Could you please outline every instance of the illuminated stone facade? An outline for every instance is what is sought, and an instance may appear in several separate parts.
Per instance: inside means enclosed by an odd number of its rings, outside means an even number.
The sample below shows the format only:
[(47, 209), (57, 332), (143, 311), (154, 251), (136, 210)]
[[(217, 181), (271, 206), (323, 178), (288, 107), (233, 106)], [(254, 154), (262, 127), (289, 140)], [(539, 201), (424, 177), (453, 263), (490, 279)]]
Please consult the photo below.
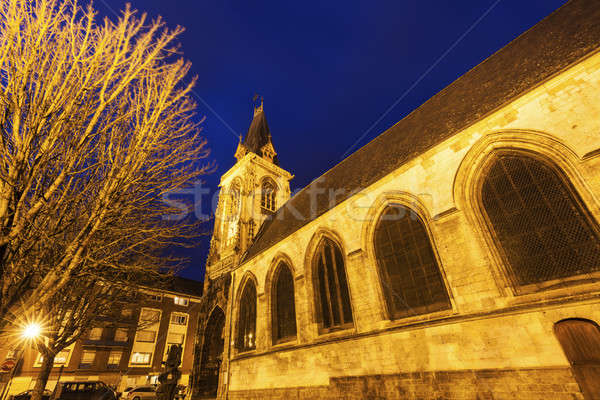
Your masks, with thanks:
[[(322, 176), (287, 202), (262, 226), (250, 247), (237, 249), (235, 261), (220, 274), (211, 269), (227, 254), (212, 255), (207, 271), (209, 285), (226, 276), (228, 284), (205, 300), (223, 311), (223, 350), (218, 383), (220, 399), (404, 399), (423, 398), (516, 399), (594, 399), (600, 375), (600, 178), (600, 9), (595, 1), (572, 1), (448, 87), (403, 120)], [(287, 314), (277, 306), (285, 295), (278, 291), (282, 267), (293, 274), (293, 327)], [(222, 178), (224, 183), (246, 179), (243, 158)], [(385, 224), (381, 217), (392, 209), (410, 211), (398, 224)], [(586, 363), (578, 364), (578, 350), (587, 345)], [(394, 239), (399, 235), (415, 237), (411, 242)], [(222, 241), (224, 229), (214, 234)]]

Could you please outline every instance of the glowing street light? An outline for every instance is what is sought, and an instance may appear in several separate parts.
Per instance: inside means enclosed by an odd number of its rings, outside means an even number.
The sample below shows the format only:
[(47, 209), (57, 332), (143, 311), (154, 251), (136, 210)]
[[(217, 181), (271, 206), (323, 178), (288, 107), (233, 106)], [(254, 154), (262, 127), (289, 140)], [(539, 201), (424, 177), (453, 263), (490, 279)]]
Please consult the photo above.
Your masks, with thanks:
[(39, 324), (35, 323), (29, 323), (29, 324), (25, 326), (22, 335), (25, 339), (33, 340), (39, 337), (41, 333), (41, 327)]

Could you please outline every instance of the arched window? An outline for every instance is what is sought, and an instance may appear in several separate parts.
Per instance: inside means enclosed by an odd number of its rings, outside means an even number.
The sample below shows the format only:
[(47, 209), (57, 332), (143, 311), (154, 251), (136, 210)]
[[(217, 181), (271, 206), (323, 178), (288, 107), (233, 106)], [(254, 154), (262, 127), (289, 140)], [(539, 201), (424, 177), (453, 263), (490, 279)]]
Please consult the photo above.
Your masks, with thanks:
[(494, 233), (512, 278), (516, 286), (545, 283), (552, 286), (559, 279), (600, 270), (600, 241), (597, 225), (591, 218), (575, 191), (561, 173), (554, 167), (531, 156), (520, 153), (513, 152), (499, 155), (492, 163), (483, 181), (482, 192), (482, 203), (492, 232)]
[(385, 209), (376, 226), (374, 240), (375, 250), (384, 292), (391, 318), (397, 318), (434, 312), (451, 308), (449, 297), (443, 280), (435, 254), (423, 221), (414, 211), (407, 207), (400, 205), (392, 205)]
[(236, 348), (240, 351), (246, 351), (255, 349), (256, 339), (256, 312), (257, 302), (256, 289), (254, 284), (250, 279), (245, 284), (239, 304), (238, 327), (236, 344)]
[(240, 188), (238, 183), (231, 185), (229, 196), (229, 202), (228, 213), (227, 217), (232, 220), (237, 218), (241, 207), (241, 201)]
[(297, 333), (295, 307), (294, 286), (294, 279), (289, 268), (285, 263), (281, 263), (275, 273), (272, 296), (272, 321), (273, 343), (283, 342), (294, 339)]
[(332, 240), (325, 238), (320, 243), (314, 257), (316, 275), (317, 301), (319, 309), (320, 325), (323, 330), (331, 330), (349, 327), (353, 324), (353, 319), (347, 282), (343, 256), (341, 250)]
[(276, 208), (276, 200), (275, 202), (276, 194), (276, 186), (272, 181), (268, 180), (264, 180), (262, 184), (261, 191), (261, 205), (262, 209), (273, 212)]

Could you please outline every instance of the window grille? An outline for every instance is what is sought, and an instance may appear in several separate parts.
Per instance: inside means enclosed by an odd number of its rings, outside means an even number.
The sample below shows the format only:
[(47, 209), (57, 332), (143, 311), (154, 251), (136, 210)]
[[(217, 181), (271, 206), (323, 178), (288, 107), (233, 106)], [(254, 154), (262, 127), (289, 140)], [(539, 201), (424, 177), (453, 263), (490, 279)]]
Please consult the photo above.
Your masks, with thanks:
[(437, 260), (424, 224), (420, 217), (410, 208), (399, 205), (394, 205), (386, 208), (378, 221), (375, 231), (375, 244), (376, 256), (386, 300), (392, 319), (434, 312), (451, 308), (448, 294), (440, 272)]
[(256, 341), (256, 303), (257, 301), (255, 284), (251, 281), (247, 281), (240, 300), (238, 323), (238, 330), (236, 346), (239, 351), (246, 351), (255, 349)]
[(318, 301), (320, 309), (320, 324), (323, 330), (330, 330), (348, 327), (352, 325), (353, 319), (344, 263), (342, 253), (340, 249), (334, 242), (329, 239), (323, 239), (320, 244), (315, 255), (318, 297)]
[(272, 299), (273, 299), (272, 324), (273, 334), (273, 342), (284, 341), (295, 337), (297, 332), (295, 308), (294, 285), (294, 280), (291, 272), (288, 266), (282, 262), (276, 274)]
[(510, 274), (517, 286), (537, 284), (600, 270), (600, 240), (597, 227), (569, 182), (553, 167), (532, 157), (517, 153), (508, 153), (500, 156), (493, 162), (484, 179), (482, 189), (482, 204), (502, 253), (505, 257)]

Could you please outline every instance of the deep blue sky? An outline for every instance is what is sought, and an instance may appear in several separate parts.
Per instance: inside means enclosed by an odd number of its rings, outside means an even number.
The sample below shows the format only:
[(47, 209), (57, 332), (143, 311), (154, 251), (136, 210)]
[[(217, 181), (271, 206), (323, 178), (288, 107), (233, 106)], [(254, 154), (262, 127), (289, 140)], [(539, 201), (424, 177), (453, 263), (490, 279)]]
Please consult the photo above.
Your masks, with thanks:
[[(206, 178), (206, 184), (215, 191), (220, 176), (233, 165), (238, 134), (246, 133), (252, 118), (252, 97), (255, 92), (265, 97), (265, 110), (281, 166), (296, 175), (291, 184), (293, 190), (304, 186), (336, 164), (360, 137), (359, 145), (363, 145), (408, 114), (429, 98), (563, 4), (564, 0), (468, 0), (324, 1), (319, 2), (218, 0), (129, 0), (133, 7), (152, 16), (161, 15), (171, 27), (181, 25), (187, 29), (180, 39), (184, 56), (193, 62), (193, 75), (200, 77), (196, 89), (200, 114), (207, 117), (202, 127), (218, 167), (215, 174)], [(208, 239), (197, 249), (187, 252), (192, 261), (183, 275), (195, 279), (203, 279)], [(126, 0), (94, 0), (100, 14), (115, 18), (114, 12), (124, 8)], [(413, 85), (407, 96), (399, 99)], [(208, 223), (204, 230), (212, 230)]]

